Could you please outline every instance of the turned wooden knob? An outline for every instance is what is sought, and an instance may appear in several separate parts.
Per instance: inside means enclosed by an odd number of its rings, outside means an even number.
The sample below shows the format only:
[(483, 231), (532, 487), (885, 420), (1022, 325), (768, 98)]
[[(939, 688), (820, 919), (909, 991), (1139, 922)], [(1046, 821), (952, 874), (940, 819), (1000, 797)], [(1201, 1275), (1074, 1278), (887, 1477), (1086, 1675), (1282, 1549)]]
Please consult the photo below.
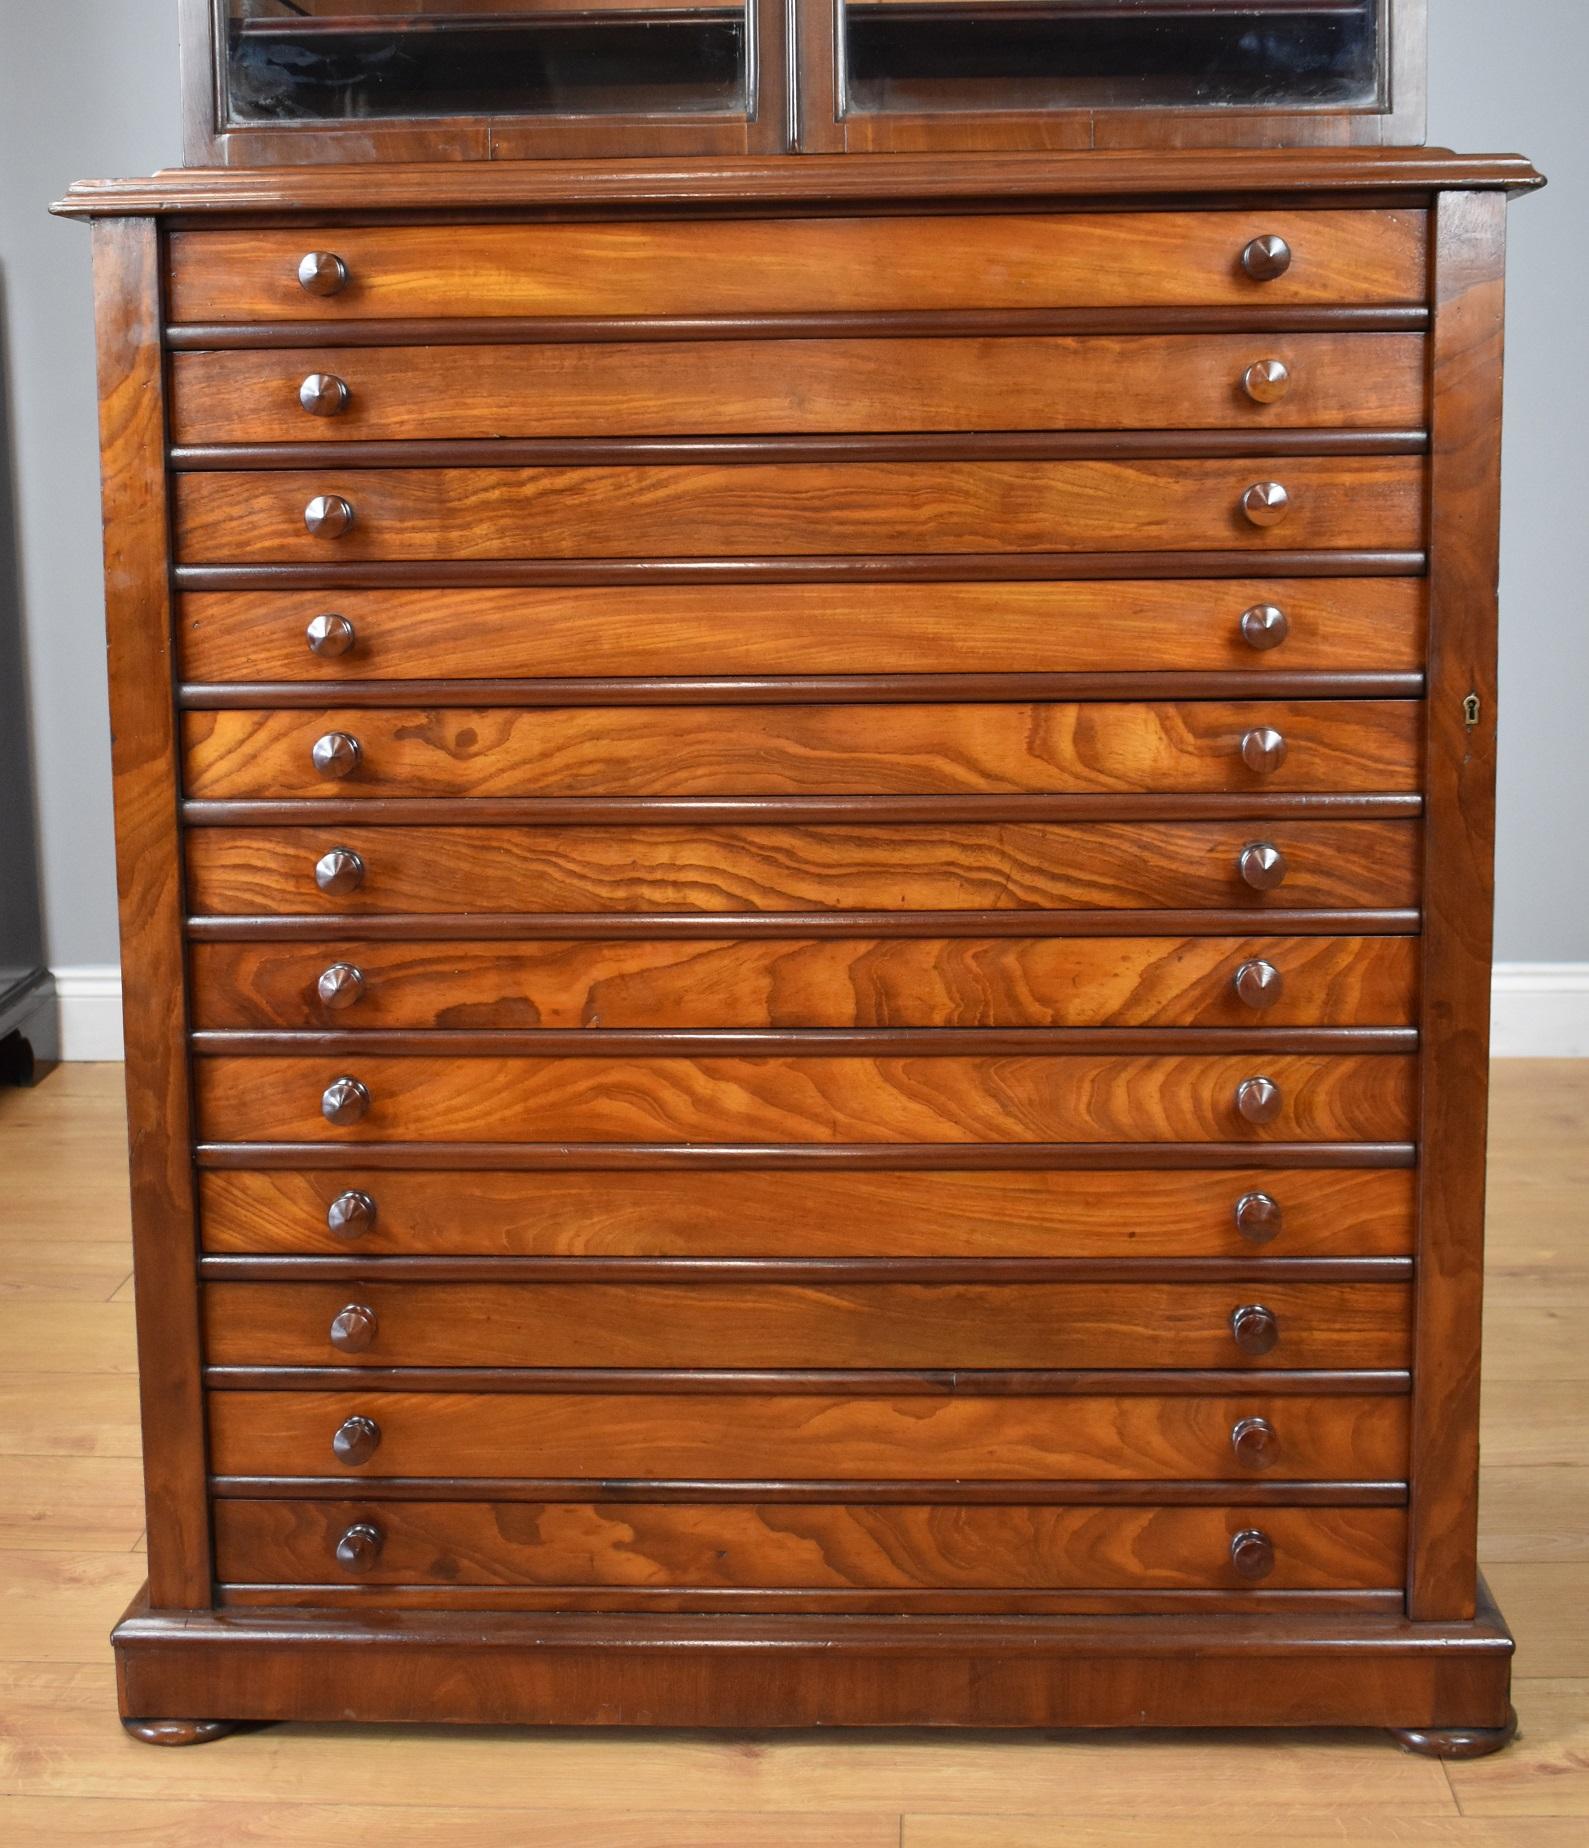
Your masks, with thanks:
[(358, 767), (362, 753), (358, 739), (344, 732), (329, 732), (316, 739), (311, 749), (311, 758), (314, 769), (322, 777), (334, 780), (346, 779)]
[(378, 1318), (373, 1308), (357, 1303), (346, 1305), (331, 1321), (328, 1337), (331, 1345), (343, 1352), (363, 1352), (372, 1345), (378, 1332)]
[(1277, 1434), (1267, 1419), (1257, 1416), (1239, 1419), (1231, 1430), (1231, 1445), (1238, 1460), (1248, 1468), (1266, 1468), (1277, 1459), (1279, 1451)]
[(1267, 651), (1280, 647), (1288, 637), (1290, 625), (1286, 613), (1278, 606), (1266, 604), (1251, 607), (1243, 613), (1240, 622), (1240, 629), (1243, 640), (1256, 651)]
[(1284, 854), (1270, 843), (1253, 843), (1245, 847), (1240, 854), (1238, 864), (1241, 877), (1248, 886), (1257, 891), (1273, 890), (1282, 884), (1286, 876), (1287, 866)]
[(321, 891), (333, 895), (342, 895), (358, 890), (365, 879), (365, 864), (354, 850), (338, 847), (327, 851), (317, 862), (314, 869), (315, 882)]
[[(1259, 774), (1271, 774), (1285, 763), (1288, 748), (1284, 735), (1272, 727), (1259, 727), (1246, 732), (1241, 743), (1241, 757), (1248, 768)], [(337, 771), (339, 775), (347, 772)]]
[(1275, 403), (1283, 399), (1289, 391), (1291, 383), (1290, 369), (1283, 360), (1273, 358), (1256, 362), (1247, 368), (1242, 381), (1246, 393), (1254, 401), (1261, 404)]
[(1230, 1559), (1237, 1573), (1244, 1578), (1254, 1580), (1264, 1579), (1272, 1573), (1275, 1561), (1273, 1544), (1269, 1536), (1260, 1529), (1246, 1529), (1235, 1535), (1230, 1542)]
[(1280, 1113), (1283, 1101), (1280, 1088), (1268, 1077), (1256, 1076), (1245, 1080), (1237, 1087), (1236, 1102), (1238, 1112), (1249, 1123), (1260, 1126), (1273, 1122)]
[(1283, 979), (1279, 971), (1268, 961), (1260, 959), (1247, 962), (1238, 969), (1234, 981), (1235, 992), (1244, 1005), (1256, 1011), (1263, 1011), (1273, 1006), (1280, 998), (1283, 988)]
[(1257, 237), (1250, 241), (1243, 250), (1241, 260), (1242, 267), (1248, 276), (1257, 281), (1264, 282), (1275, 280), (1284, 275), (1292, 265), (1293, 253), (1285, 238), (1271, 234)]
[(349, 1527), (340, 1538), (335, 1549), (336, 1561), (349, 1574), (362, 1574), (372, 1569), (378, 1561), (384, 1544), (384, 1534), (371, 1522), (360, 1522)]
[(1266, 529), (1276, 527), (1285, 520), (1290, 510), (1291, 497), (1284, 485), (1273, 481), (1256, 483), (1249, 487), (1242, 496), (1241, 506), (1246, 518), (1253, 526)]
[(341, 1009), (353, 1005), (363, 996), (366, 981), (361, 970), (352, 964), (336, 963), (324, 970), (317, 980), (316, 989), (320, 1002), (328, 1008)]
[(340, 1125), (356, 1123), (366, 1115), (371, 1101), (369, 1092), (362, 1082), (352, 1077), (335, 1078), (323, 1091), (321, 1101), (322, 1114), (329, 1123)]
[(1235, 1207), (1235, 1222), (1240, 1233), (1254, 1243), (1267, 1243), (1283, 1230), (1283, 1211), (1279, 1203), (1267, 1193), (1253, 1192), (1240, 1197)]
[(307, 626), (306, 633), (309, 649), (320, 658), (338, 658), (351, 652), (356, 642), (356, 632), (352, 622), (340, 614), (328, 613), (314, 617)]
[(353, 528), (355, 521), (355, 510), (352, 504), (341, 495), (315, 495), (304, 508), (304, 524), (309, 533), (317, 538), (334, 539), (345, 535)]
[(1238, 1348), (1247, 1355), (1260, 1356), (1272, 1351), (1279, 1339), (1278, 1322), (1272, 1311), (1261, 1305), (1243, 1305), (1232, 1312), (1230, 1319), (1231, 1332)]
[(336, 1197), (328, 1206), (326, 1216), (327, 1228), (335, 1235), (348, 1239), (361, 1237), (373, 1229), (377, 1218), (377, 1206), (372, 1197), (360, 1190), (347, 1190)]
[(346, 285), (349, 279), (348, 267), (339, 256), (328, 252), (316, 251), (305, 254), (301, 259), (297, 269), (297, 279), (300, 287), (311, 295), (323, 297), (339, 293)]
[(353, 1415), (346, 1419), (333, 1436), (332, 1450), (338, 1461), (350, 1465), (362, 1464), (374, 1455), (380, 1446), (382, 1434), (379, 1425), (372, 1419), (363, 1415)]
[(345, 410), (350, 396), (349, 388), (344, 380), (333, 374), (313, 372), (304, 379), (299, 390), (299, 401), (303, 410), (310, 415), (325, 418), (337, 416)]

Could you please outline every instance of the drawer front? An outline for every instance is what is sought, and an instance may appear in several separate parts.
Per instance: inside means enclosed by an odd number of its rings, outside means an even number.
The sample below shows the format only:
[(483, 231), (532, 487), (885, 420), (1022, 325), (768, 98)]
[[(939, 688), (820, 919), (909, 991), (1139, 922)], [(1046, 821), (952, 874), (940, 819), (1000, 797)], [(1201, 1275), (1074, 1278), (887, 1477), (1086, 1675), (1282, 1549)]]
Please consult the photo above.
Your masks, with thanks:
[[(169, 239), (169, 305), (174, 322), (315, 321), (464, 316), (640, 316), (1176, 305), (1300, 305), (1422, 302), (1427, 296), (1427, 217), (1419, 211), (1242, 211), (1076, 215), (713, 220), (691, 222), (319, 228), (175, 232)], [(1256, 282), (1241, 265), (1247, 243), (1272, 234), (1288, 241), (1294, 259), (1282, 277)], [(347, 282), (331, 296), (307, 294), (297, 280), (302, 255), (316, 247), (342, 260)]]
[[(185, 678), (202, 682), (502, 677), (777, 675), (924, 672), (1054, 672), (1187, 671), (1257, 674), (1323, 671), (1420, 672), (1424, 663), (1425, 587), (1421, 579), (1403, 578), (956, 584), (841, 583), (484, 589), (190, 592), (179, 597), (178, 633)], [(1285, 638), (1273, 648), (1254, 648), (1242, 631), (1245, 612), (1272, 604), (1285, 614)], [(311, 649), (308, 626), (327, 614), (341, 617), (327, 653)]]
[[(1216, 907), (1404, 907), (1417, 904), (1421, 829), (1417, 822), (1274, 821), (1259, 823), (1120, 823), (811, 827), (687, 827), (407, 828), (401, 827), (193, 828), (187, 836), (190, 904), (196, 912), (219, 914), (781, 913), (814, 908), (889, 911)], [(1270, 891), (1255, 891), (1241, 877), (1242, 854), (1260, 842), (1275, 846), (1284, 859), (1284, 879)], [(321, 892), (314, 874), (323, 857), (339, 847), (357, 856), (358, 884), (351, 890)]]
[[(753, 1144), (1266, 1141), (1400, 1141), (1414, 1133), (1417, 1061), (1400, 1055), (1281, 1055), (1184, 1056), (621, 1057), (211, 1056), (194, 1061), (198, 1121), (204, 1139), (225, 1142), (575, 1142)], [(355, 1077), (368, 1091), (368, 1107), (356, 1122), (331, 1123), (322, 1114), (322, 1094), (341, 1077)], [(1241, 1086), (1259, 1076), (1279, 1087), (1278, 1112), (1265, 1123), (1250, 1123), (1237, 1102)]]
[(1417, 940), (1413, 938), (1257, 938), (1010, 938), (461, 942), (298, 941), (198, 943), (190, 949), (192, 1015), (200, 1028), (710, 1028), (1218, 1026), (1396, 1026), (1416, 1024)]
[[(1425, 464), (1419, 456), (1261, 457), (1246, 460), (1056, 461), (938, 461), (350, 469), (195, 472), (173, 477), (176, 555), (185, 564), (331, 563), (349, 560), (449, 560), (1089, 552), (1311, 548), (1418, 551), (1425, 538)], [(1286, 488), (1290, 506), (1277, 525), (1256, 526), (1242, 509), (1248, 489), (1271, 481)], [(353, 523), (336, 537), (310, 534), (305, 513), (322, 496), (346, 502)]]
[[(1274, 1394), (1160, 1395), (830, 1397), (804, 1393), (437, 1393), (372, 1391), (217, 1391), (207, 1396), (212, 1469), (224, 1477), (509, 1478), (646, 1481), (1179, 1480), (1405, 1481), (1408, 1401), (1399, 1396)], [(333, 1448), (333, 1437), (352, 1416), (374, 1423), (379, 1441), (363, 1463), (344, 1463)], [(1253, 1417), (1266, 1420), (1274, 1433), (1265, 1465), (1242, 1461), (1231, 1438), (1237, 1424)]]
[[(231, 1584), (492, 1587), (699, 1588), (817, 1590), (1258, 1590), (1233, 1562), (1236, 1535), (1259, 1530), (1273, 1545), (1273, 1565), (1260, 1584), (1267, 1591), (1391, 1588), (1403, 1582), (1406, 1516), (1397, 1508), (1139, 1507), (928, 1505), (413, 1502), (225, 1499), (214, 1506), (217, 1575)], [(337, 1558), (345, 1534), (359, 1527), (373, 1529), (375, 1558), (354, 1573)]]
[[(1415, 334), (1243, 335), (1055, 338), (727, 340), (219, 351), (176, 354), (171, 365), (174, 440), (185, 445), (379, 440), (820, 433), (1265, 428), (1420, 429), (1425, 421), (1425, 342)], [(1286, 367), (1285, 395), (1262, 403), (1244, 384), (1252, 367), (1269, 362)], [(338, 382), (307, 394), (304, 381), (316, 375)]]
[(204, 1338), (209, 1364), (242, 1367), (280, 1366), (840, 1369), (861, 1368), (1404, 1368), (1410, 1364), (1411, 1286), (1397, 1283), (1085, 1283), (980, 1285), (955, 1283), (377, 1283), (361, 1280), (330, 1283), (210, 1283), (204, 1289)]
[(927, 1172), (449, 1172), (344, 1168), (321, 1170), (231, 1170), (202, 1172), (199, 1185), (204, 1250), (224, 1254), (777, 1258), (1225, 1258), (1405, 1256), (1412, 1248), (1415, 1176), (1411, 1169), (1307, 1169)]
[(203, 799), (586, 795), (698, 796), (1005, 793), (1414, 792), (1420, 784), (1422, 702), (1257, 700), (1250, 702), (691, 706), (194, 711), (182, 719), (187, 793)]

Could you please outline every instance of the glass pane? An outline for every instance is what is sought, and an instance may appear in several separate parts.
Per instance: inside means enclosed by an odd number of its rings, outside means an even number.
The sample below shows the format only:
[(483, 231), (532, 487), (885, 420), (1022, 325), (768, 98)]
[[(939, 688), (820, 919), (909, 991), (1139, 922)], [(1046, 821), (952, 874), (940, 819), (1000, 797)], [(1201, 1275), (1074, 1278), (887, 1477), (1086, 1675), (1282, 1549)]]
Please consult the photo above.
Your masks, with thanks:
[(901, 113), (1069, 108), (1374, 108), (1381, 102), (1382, 0), (1025, 0), (846, 0), (843, 40), (848, 110)]
[(243, 124), (479, 116), (743, 113), (746, 107), (747, 23), (744, 3), (672, 7), (662, 0), (383, 0), (225, 0), (225, 120)]

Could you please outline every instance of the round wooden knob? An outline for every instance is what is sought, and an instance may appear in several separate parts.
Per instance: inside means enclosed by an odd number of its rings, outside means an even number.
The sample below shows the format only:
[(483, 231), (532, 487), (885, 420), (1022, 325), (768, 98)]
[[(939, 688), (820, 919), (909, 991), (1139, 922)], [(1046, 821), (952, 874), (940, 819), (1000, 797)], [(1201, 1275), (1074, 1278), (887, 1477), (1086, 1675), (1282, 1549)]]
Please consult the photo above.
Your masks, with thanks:
[(377, 1218), (377, 1206), (372, 1197), (359, 1190), (347, 1190), (336, 1197), (327, 1208), (326, 1220), (328, 1228), (333, 1234), (346, 1239), (357, 1239), (373, 1229)]
[(1237, 1202), (1234, 1211), (1236, 1224), (1240, 1233), (1254, 1243), (1267, 1243), (1279, 1234), (1283, 1228), (1283, 1212), (1279, 1203), (1267, 1193), (1254, 1192), (1243, 1195)]
[(1271, 1352), (1279, 1340), (1278, 1322), (1272, 1311), (1261, 1305), (1244, 1305), (1234, 1310), (1230, 1318), (1231, 1331), (1237, 1346), (1245, 1355), (1260, 1356)]
[(1272, 1573), (1275, 1561), (1273, 1543), (1268, 1535), (1257, 1529), (1246, 1529), (1236, 1534), (1230, 1542), (1230, 1559), (1237, 1573), (1245, 1579), (1262, 1580)]
[(1254, 484), (1245, 491), (1241, 503), (1243, 514), (1253, 526), (1266, 529), (1278, 526), (1285, 520), (1290, 510), (1290, 494), (1283, 484), (1275, 482), (1262, 482)]
[(329, 1123), (340, 1125), (356, 1123), (365, 1116), (370, 1106), (370, 1094), (361, 1081), (351, 1077), (339, 1077), (331, 1082), (322, 1093), (321, 1106), (322, 1114)]
[(329, 732), (316, 739), (310, 752), (314, 770), (323, 777), (335, 780), (345, 779), (357, 769), (362, 755), (360, 744), (356, 738), (344, 732)]
[(349, 1527), (338, 1541), (335, 1551), (336, 1562), (348, 1573), (357, 1575), (371, 1570), (378, 1561), (384, 1544), (384, 1534), (374, 1523), (360, 1522)]
[(322, 297), (338, 294), (348, 283), (349, 273), (346, 264), (339, 256), (328, 252), (315, 251), (305, 254), (298, 265), (297, 278), (300, 287), (309, 294)]
[(1285, 612), (1276, 605), (1265, 604), (1251, 607), (1243, 613), (1240, 622), (1240, 629), (1243, 640), (1252, 648), (1259, 651), (1269, 651), (1281, 646), (1289, 634), (1289, 620)]
[(1287, 865), (1283, 854), (1270, 843), (1253, 843), (1245, 847), (1240, 854), (1238, 864), (1241, 877), (1248, 886), (1257, 891), (1270, 891), (1281, 885), (1286, 877)]
[(333, 374), (313, 372), (303, 380), (298, 394), (301, 407), (308, 414), (324, 418), (335, 417), (345, 410), (351, 394), (345, 380)]
[(1267, 1125), (1277, 1118), (1281, 1110), (1283, 1101), (1280, 1088), (1268, 1077), (1256, 1076), (1243, 1081), (1237, 1088), (1236, 1103), (1240, 1115), (1249, 1123), (1259, 1126)]
[(320, 658), (338, 658), (351, 652), (356, 642), (356, 631), (352, 622), (340, 614), (328, 613), (314, 617), (307, 626), (306, 635), (310, 651)]
[(328, 1338), (332, 1346), (344, 1352), (363, 1352), (372, 1345), (378, 1332), (378, 1317), (373, 1309), (361, 1304), (348, 1304), (331, 1321)]
[(1244, 1005), (1256, 1011), (1264, 1011), (1276, 1004), (1283, 990), (1283, 979), (1279, 971), (1268, 961), (1259, 959), (1245, 963), (1238, 969), (1234, 981), (1235, 992)]
[(351, 849), (338, 847), (329, 850), (316, 863), (314, 870), (315, 883), (322, 892), (333, 895), (344, 895), (360, 889), (365, 877), (365, 866), (360, 856)]
[(308, 502), (304, 512), (304, 524), (309, 533), (317, 538), (334, 539), (343, 536), (351, 530), (355, 522), (355, 509), (348, 500), (338, 495), (317, 495)]
[(346, 1419), (333, 1436), (332, 1450), (338, 1461), (350, 1465), (362, 1464), (375, 1454), (381, 1443), (381, 1429), (374, 1420), (364, 1415), (353, 1415)]
[(1291, 384), (1291, 373), (1285, 362), (1278, 359), (1266, 359), (1249, 366), (1243, 376), (1243, 386), (1248, 396), (1257, 403), (1268, 404), (1279, 402), (1288, 394)]
[(1279, 1449), (1277, 1434), (1267, 1419), (1257, 1416), (1242, 1418), (1235, 1423), (1231, 1432), (1231, 1444), (1238, 1461), (1250, 1468), (1266, 1468), (1278, 1459)]
[(1271, 774), (1282, 766), (1286, 759), (1288, 748), (1283, 734), (1271, 727), (1259, 727), (1248, 731), (1241, 740), (1241, 758), (1249, 769), (1259, 774)]
[(318, 979), (316, 988), (319, 1001), (328, 1008), (341, 1009), (353, 1005), (363, 996), (366, 981), (361, 970), (352, 964), (336, 963), (324, 970)]
[(1241, 261), (1243, 269), (1250, 278), (1261, 282), (1273, 281), (1284, 275), (1292, 265), (1293, 252), (1284, 237), (1270, 234), (1257, 237), (1248, 243), (1242, 253)]

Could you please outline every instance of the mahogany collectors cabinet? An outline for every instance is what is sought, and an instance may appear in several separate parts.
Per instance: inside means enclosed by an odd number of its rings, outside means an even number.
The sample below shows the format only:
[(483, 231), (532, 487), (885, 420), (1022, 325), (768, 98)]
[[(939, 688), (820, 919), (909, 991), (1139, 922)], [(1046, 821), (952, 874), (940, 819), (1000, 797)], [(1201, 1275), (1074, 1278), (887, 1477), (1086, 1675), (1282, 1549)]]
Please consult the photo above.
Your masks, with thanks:
[(809, 0), (565, 10), (546, 0), (186, 0), (189, 168), (74, 188), (59, 210), (93, 220), (150, 1579), (115, 1634), (126, 1725), (166, 1744), (279, 1718), (737, 1726), (1383, 1725), (1420, 1750), (1479, 1753), (1507, 1739), (1511, 1639), (1476, 1574), (1476, 1477), (1490, 934), (1503, 249), (1507, 198), (1540, 182), (1525, 161), (1421, 149), (1421, 6), (1374, 1)]

